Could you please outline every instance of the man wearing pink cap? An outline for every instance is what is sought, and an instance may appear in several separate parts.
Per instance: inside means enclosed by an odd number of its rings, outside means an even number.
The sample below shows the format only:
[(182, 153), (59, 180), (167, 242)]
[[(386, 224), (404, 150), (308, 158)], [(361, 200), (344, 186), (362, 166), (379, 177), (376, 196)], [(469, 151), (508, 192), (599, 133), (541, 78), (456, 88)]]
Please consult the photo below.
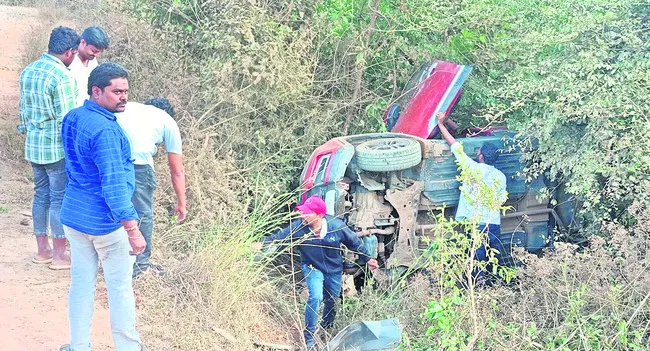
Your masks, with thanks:
[(359, 255), (362, 264), (368, 264), (371, 269), (377, 269), (377, 263), (361, 245), (360, 239), (339, 219), (326, 214), (327, 208), (323, 199), (317, 196), (311, 196), (295, 208), (300, 212), (300, 219), (292, 221), (291, 225), (264, 239), (264, 246), (268, 246), (271, 242), (276, 241), (297, 245), (300, 254), (302, 268), (309, 292), (309, 296), (305, 312), (305, 325), (304, 336), (308, 348), (313, 347), (320, 306), (324, 301), (324, 310), (321, 324), (322, 328), (330, 328), (333, 324), (336, 312), (335, 308), (335, 301), (340, 295), (343, 267), (343, 260), (341, 244)]

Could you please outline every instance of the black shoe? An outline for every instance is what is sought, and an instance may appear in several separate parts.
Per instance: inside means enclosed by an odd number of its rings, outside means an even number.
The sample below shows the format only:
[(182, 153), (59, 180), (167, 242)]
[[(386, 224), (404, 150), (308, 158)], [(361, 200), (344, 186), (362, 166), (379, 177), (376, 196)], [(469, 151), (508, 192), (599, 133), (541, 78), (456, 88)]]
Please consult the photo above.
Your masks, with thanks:
[(151, 268), (151, 270), (155, 275), (162, 276), (166, 274), (166, 269), (164, 266), (157, 264), (150, 264), (149, 268)]
[(132, 278), (135, 278), (146, 271), (150, 267), (148, 266), (140, 266), (136, 264), (134, 267), (133, 271)]

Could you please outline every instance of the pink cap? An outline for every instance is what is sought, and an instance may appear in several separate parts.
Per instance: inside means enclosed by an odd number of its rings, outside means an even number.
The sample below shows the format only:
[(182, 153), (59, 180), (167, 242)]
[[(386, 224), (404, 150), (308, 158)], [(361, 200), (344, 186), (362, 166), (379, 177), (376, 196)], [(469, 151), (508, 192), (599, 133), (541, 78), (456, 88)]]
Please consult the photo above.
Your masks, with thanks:
[(318, 196), (311, 196), (306, 199), (303, 203), (295, 207), (297, 210), (304, 214), (310, 214), (314, 213), (320, 215), (325, 215), (327, 212), (327, 208), (326, 204), (323, 199)]

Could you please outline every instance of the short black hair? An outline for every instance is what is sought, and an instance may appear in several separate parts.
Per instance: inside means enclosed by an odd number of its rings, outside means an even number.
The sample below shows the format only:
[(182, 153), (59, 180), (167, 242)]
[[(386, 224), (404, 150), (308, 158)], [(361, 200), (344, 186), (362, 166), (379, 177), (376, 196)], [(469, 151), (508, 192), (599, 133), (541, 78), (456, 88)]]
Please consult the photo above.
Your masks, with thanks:
[(487, 142), (482, 145), (480, 150), (486, 164), (490, 165), (494, 165), (498, 159), (498, 150), (497, 146), (492, 143)]
[(92, 95), (92, 87), (96, 86), (103, 90), (107, 86), (111, 85), (111, 80), (118, 78), (123, 78), (128, 79), (129, 75), (127, 70), (125, 68), (118, 64), (110, 62), (105, 62), (94, 68), (90, 74), (88, 81), (88, 95)]
[(158, 108), (165, 111), (166, 112), (172, 117), (174, 117), (175, 113), (173, 106), (169, 100), (165, 98), (161, 97), (156, 97), (158, 98), (153, 98), (145, 102), (145, 105), (150, 105)]
[(99, 49), (108, 49), (110, 42), (110, 40), (107, 34), (101, 27), (97, 26), (92, 26), (87, 28), (83, 31), (81, 36), (87, 44), (92, 45)]
[(79, 44), (81, 39), (77, 32), (68, 27), (60, 26), (54, 29), (53, 29), (50, 35), (48, 46), (48, 53), (52, 54), (59, 55), (63, 54), (70, 49), (77, 50)]

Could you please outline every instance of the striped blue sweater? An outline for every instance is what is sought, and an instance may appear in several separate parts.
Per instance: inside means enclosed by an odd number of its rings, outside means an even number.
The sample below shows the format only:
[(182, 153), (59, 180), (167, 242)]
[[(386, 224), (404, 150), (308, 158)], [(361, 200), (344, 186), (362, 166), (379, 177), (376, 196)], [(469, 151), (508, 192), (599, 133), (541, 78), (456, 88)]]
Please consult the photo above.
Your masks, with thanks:
[(72, 110), (64, 117), (62, 128), (62, 138), (66, 162), (66, 169), (68, 180), (60, 214), (61, 223), (86, 234), (97, 235), (107, 234), (119, 228), (122, 220), (137, 219), (138, 215), (131, 201), (135, 183), (135, 176), (129, 141), (116, 121), (115, 115), (93, 102), (86, 100), (83, 106)]

